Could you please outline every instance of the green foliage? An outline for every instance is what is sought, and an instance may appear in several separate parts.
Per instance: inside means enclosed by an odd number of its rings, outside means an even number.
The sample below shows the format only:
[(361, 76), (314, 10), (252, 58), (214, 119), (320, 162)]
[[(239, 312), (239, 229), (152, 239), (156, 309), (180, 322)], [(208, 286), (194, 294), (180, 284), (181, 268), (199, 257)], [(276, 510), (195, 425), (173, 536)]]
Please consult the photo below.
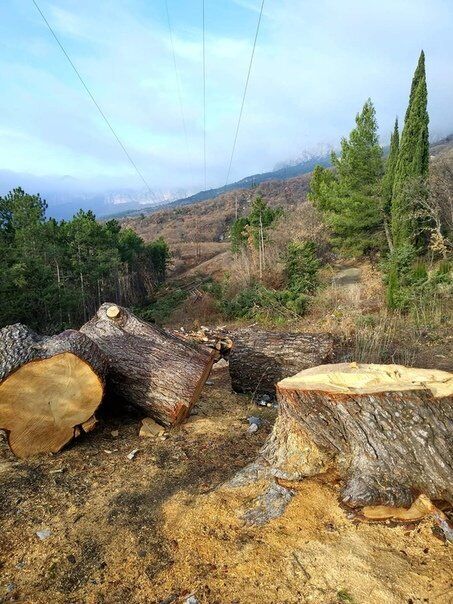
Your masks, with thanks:
[(395, 249), (386, 262), (384, 268), (387, 279), (387, 304), (389, 308), (406, 312), (425, 304), (431, 299), (447, 294), (451, 294), (451, 289), (453, 285), (452, 272), (452, 266), (450, 261), (444, 261), (434, 268), (429, 269), (427, 264), (422, 258), (418, 257), (414, 246), (406, 245)]
[(416, 257), (416, 252), (413, 246), (409, 244), (394, 249), (384, 264), (384, 272), (387, 276), (387, 304), (389, 308), (402, 310), (407, 308), (410, 300), (410, 283), (408, 279), (412, 265), (414, 264)]
[(241, 248), (246, 246), (251, 235), (255, 247), (258, 248), (261, 234), (265, 240), (268, 238), (267, 232), (274, 224), (277, 219), (281, 216), (283, 212), (281, 208), (271, 208), (263, 198), (259, 195), (252, 201), (250, 212), (248, 217), (241, 217), (234, 221), (230, 230), (230, 234), (233, 252), (237, 252)]
[(379, 145), (375, 112), (372, 102), (369, 98), (364, 105), (362, 111), (356, 117), (356, 126), (351, 132), (348, 139), (341, 139), (341, 157), (332, 154), (332, 161), (335, 169), (335, 173), (320, 167), (316, 167), (310, 186), (310, 198), (323, 213), (326, 221), (333, 231), (333, 241), (338, 248), (355, 255), (374, 251), (382, 246), (383, 219), (381, 210), (380, 183), (383, 172), (382, 150)]
[(52, 332), (69, 327), (76, 327), (93, 314), (101, 302), (109, 300), (128, 305), (146, 302), (157, 284), (163, 281), (170, 253), (164, 241), (159, 241), (146, 245), (142, 239), (130, 229), (122, 230), (116, 219), (100, 224), (92, 212), (79, 211), (70, 221), (59, 222), (45, 217), (46, 203), (37, 195), (29, 195), (19, 188), (0, 198), (0, 295), (2, 302), (0, 309), (0, 326), (15, 322), (23, 322), (38, 330)]
[(295, 293), (310, 294), (314, 293), (318, 284), (317, 275), (320, 264), (316, 254), (316, 246), (314, 242), (309, 241), (303, 242), (290, 242), (287, 247), (285, 262), (285, 273), (287, 281), (287, 287), (290, 291)]
[(382, 194), (384, 218), (388, 221), (391, 217), (391, 208), (396, 165), (398, 159), (399, 145), (399, 138), (398, 119), (395, 120), (394, 130), (391, 136), (389, 154), (385, 164), (385, 173), (382, 182)]
[(425, 67), (425, 57), (422, 50), (412, 83), (410, 98), (400, 144), (395, 170), (391, 211), (393, 219), (391, 223), (393, 240), (395, 247), (414, 243), (417, 247), (424, 246), (421, 234), (423, 227), (421, 223), (423, 219), (419, 216), (417, 201), (407, 192), (407, 184), (412, 179), (426, 180), (428, 176), (429, 164), (429, 118), (427, 110), (427, 89)]
[(187, 299), (188, 293), (186, 290), (179, 289), (175, 289), (157, 298), (150, 305), (143, 308), (139, 308), (135, 309), (137, 315), (147, 321), (159, 324), (164, 324), (170, 317), (173, 312)]
[(269, 324), (281, 324), (304, 314), (307, 310), (312, 296), (316, 290), (318, 284), (317, 275), (319, 267), (319, 261), (316, 255), (316, 248), (314, 242), (289, 242), (284, 259), (285, 267), (286, 287), (280, 291), (268, 288), (260, 282), (254, 282), (232, 297), (229, 293), (227, 284), (211, 283), (204, 287), (217, 301), (218, 308), (227, 319), (247, 319)]
[(167, 274), (167, 270), (171, 257), (169, 246), (161, 236), (158, 239), (145, 245), (145, 253), (151, 265), (155, 271), (158, 283), (162, 283), (165, 281)]
[(231, 227), (230, 232), (232, 251), (237, 252), (242, 248), (246, 246), (247, 242), (247, 228), (249, 224), (248, 218), (241, 217), (234, 221)]

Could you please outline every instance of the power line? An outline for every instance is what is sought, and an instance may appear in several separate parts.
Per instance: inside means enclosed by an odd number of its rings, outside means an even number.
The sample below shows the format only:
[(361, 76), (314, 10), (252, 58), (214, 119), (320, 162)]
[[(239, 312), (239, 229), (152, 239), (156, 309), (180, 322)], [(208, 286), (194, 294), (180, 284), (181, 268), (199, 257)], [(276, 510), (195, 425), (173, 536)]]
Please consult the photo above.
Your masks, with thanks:
[(203, 63), (203, 152), (204, 174), (204, 189), (207, 190), (207, 179), (206, 156), (206, 64), (205, 41), (205, 0), (203, 0), (202, 5), (202, 28), (203, 32), (202, 41)]
[(168, 4), (168, 0), (165, 0), (165, 5), (169, 34), (172, 53), (173, 64), (175, 73), (175, 77), (177, 88), (177, 92), (182, 123), (184, 135), (187, 157), (189, 171), (191, 162), (190, 160), (191, 156), (189, 149), (187, 130), (181, 90), (180, 75), (177, 64), (175, 48), (174, 44), (173, 31)]
[(132, 158), (103, 111), (90, 90), (73, 62), (42, 11), (35, 0), (32, 1), (52, 35), (74, 71), (89, 96), (96, 107), (99, 113), (110, 130), (123, 151), (125, 155), (142, 181), (143, 182), (154, 199), (157, 199), (155, 194)]
[(230, 158), (226, 180), (225, 187), (228, 185), (231, 171), (232, 164), (236, 148), (237, 141), (244, 108), (246, 96), (248, 88), (257, 41), (261, 22), (263, 13), (264, 5), (265, 0), (262, 0), (254, 41), (245, 85), (242, 100), (241, 106), (234, 139), (233, 146)]

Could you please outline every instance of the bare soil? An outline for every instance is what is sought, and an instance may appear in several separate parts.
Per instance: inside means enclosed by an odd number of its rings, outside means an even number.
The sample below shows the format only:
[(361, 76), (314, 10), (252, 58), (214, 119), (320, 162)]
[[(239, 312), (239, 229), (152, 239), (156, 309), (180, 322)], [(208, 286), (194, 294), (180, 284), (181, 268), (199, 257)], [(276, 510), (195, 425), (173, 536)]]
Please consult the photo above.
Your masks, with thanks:
[[(453, 602), (452, 549), (439, 538), (428, 519), (417, 525), (365, 524), (356, 520), (338, 505), (338, 485), (325, 479), (303, 481), (282, 516), (262, 526), (248, 525), (243, 516), (267, 486), (262, 483), (234, 488), (223, 484), (255, 457), (272, 425), (276, 411), (252, 405), (247, 397), (231, 394), (226, 368), (213, 373), (191, 420), (164, 438), (148, 439), (138, 438), (140, 419), (130, 408), (104, 414), (98, 428), (58, 454), (29, 461), (16, 461), (3, 440), (0, 446), (0, 601), (32, 604), (51, 603), (126, 604), (179, 603), (193, 593), (200, 603), (276, 604), (305, 602), (326, 603), (397, 604), (442, 603)], [(258, 415), (264, 419), (264, 426), (254, 434), (247, 433), (247, 416)], [(45, 529), (52, 531), (48, 539), (40, 540), (35, 532)], [(132, 449), (140, 449), (132, 461), (126, 457)]]

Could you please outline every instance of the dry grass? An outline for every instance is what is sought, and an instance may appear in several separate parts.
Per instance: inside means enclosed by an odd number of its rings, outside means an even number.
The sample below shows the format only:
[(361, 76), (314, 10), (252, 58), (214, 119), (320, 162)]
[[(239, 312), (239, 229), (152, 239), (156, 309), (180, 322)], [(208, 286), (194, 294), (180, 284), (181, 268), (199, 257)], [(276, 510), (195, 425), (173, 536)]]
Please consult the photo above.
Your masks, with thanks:
[(239, 216), (247, 215), (252, 199), (257, 195), (262, 195), (271, 206), (280, 206), (286, 209), (296, 207), (305, 200), (311, 175), (305, 175), (285, 181), (268, 181), (252, 189), (232, 191), (210, 200), (176, 208), (162, 210), (142, 217), (126, 218), (122, 220), (122, 224), (132, 228), (147, 241), (151, 241), (161, 236), (171, 245), (182, 243), (193, 243), (197, 241), (208, 242), (218, 242), (228, 239), (229, 228), (236, 216), (236, 206)]

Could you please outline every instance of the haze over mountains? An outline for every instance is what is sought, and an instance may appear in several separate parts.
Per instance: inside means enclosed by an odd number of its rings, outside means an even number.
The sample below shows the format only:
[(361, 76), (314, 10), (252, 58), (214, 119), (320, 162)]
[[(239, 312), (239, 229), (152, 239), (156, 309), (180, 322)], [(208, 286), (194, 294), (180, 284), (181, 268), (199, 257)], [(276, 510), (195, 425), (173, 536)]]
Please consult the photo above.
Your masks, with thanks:
[(39, 193), (48, 203), (47, 215), (57, 219), (70, 219), (79, 209), (90, 210), (100, 217), (117, 215), (121, 216), (145, 213), (157, 207), (189, 204), (213, 198), (230, 190), (250, 188), (267, 180), (283, 180), (311, 172), (316, 164), (329, 165), (329, 156), (325, 156), (310, 157), (297, 163), (291, 162), (272, 171), (252, 175), (230, 184), (226, 187), (220, 187), (203, 191), (195, 191), (177, 187), (166, 190), (155, 190), (156, 198), (152, 200), (149, 193), (144, 189), (132, 188), (119, 180), (113, 180), (111, 185), (107, 190), (104, 184), (93, 181), (81, 181), (69, 176), (58, 177), (48, 176), (38, 176), (6, 170), (0, 170), (0, 196), (19, 186), (29, 193)]
[[(301, 161), (297, 160), (280, 163), (271, 171), (251, 175), (222, 187), (199, 191), (178, 187), (155, 191), (156, 198), (152, 200), (147, 190), (130, 187), (129, 183), (118, 178), (111, 181), (111, 185), (107, 189), (104, 182), (94, 180), (84, 181), (68, 176), (39, 176), (7, 170), (0, 170), (0, 195), (4, 195), (13, 188), (20, 187), (30, 193), (39, 193), (48, 203), (48, 216), (58, 219), (69, 219), (80, 209), (93, 211), (98, 217), (115, 216), (121, 217), (145, 214), (158, 208), (186, 205), (214, 198), (224, 193), (237, 189), (249, 189), (266, 181), (273, 180), (283, 180), (310, 173), (316, 165), (330, 166), (330, 155), (326, 154), (317, 156), (305, 156)], [(452, 145), (453, 134), (431, 144), (431, 152), (434, 154)]]

